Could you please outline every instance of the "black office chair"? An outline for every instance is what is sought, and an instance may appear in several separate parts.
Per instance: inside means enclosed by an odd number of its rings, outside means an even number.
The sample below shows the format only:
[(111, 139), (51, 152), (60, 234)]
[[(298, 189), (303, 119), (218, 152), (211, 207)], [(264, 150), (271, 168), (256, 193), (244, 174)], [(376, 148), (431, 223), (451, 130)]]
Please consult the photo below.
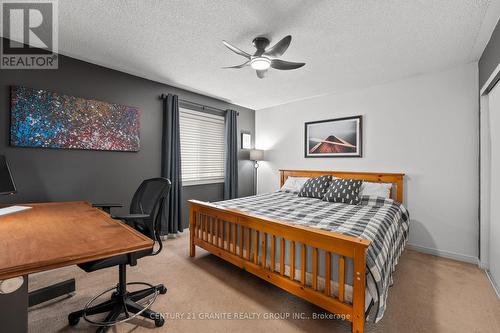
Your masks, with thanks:
[[(82, 316), (89, 323), (99, 326), (97, 332), (105, 332), (109, 327), (118, 323), (127, 321), (139, 315), (148, 319), (154, 320), (156, 328), (164, 325), (164, 317), (159, 313), (153, 312), (149, 308), (159, 294), (165, 294), (167, 290), (163, 284), (153, 286), (146, 283), (128, 283), (148, 285), (148, 288), (131, 292), (127, 291), (126, 272), (126, 265), (135, 266), (139, 258), (158, 254), (162, 249), (162, 244), (159, 232), (163, 203), (167, 199), (172, 182), (165, 178), (151, 178), (143, 181), (133, 196), (130, 208), (130, 214), (111, 217), (121, 220), (150, 238), (159, 246), (157, 250), (149, 249), (127, 254), (119, 255), (78, 265), (83, 270), (90, 272), (114, 266), (119, 266), (119, 281), (116, 287), (111, 288), (98, 295), (88, 302), (84, 309), (69, 314), (68, 319), (70, 327), (76, 325)], [(109, 300), (97, 305), (91, 304), (101, 296), (114, 290)], [(122, 207), (122, 205), (114, 204), (97, 204), (93, 207), (99, 207), (109, 213), (112, 207)], [(103, 321), (96, 321), (87, 317), (102, 313), (109, 313)], [(147, 305), (142, 305), (137, 302), (149, 298)], [(124, 319), (118, 319), (123, 312)]]

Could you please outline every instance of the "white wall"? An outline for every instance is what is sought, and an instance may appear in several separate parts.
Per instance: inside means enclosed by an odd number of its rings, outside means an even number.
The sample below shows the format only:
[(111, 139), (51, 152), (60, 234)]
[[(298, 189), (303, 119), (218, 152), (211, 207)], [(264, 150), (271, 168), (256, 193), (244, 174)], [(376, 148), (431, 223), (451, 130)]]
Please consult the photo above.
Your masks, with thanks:
[[(357, 91), (317, 97), (256, 111), (256, 148), (266, 149), (265, 162), (260, 163), (258, 183), (258, 193), (276, 191), (279, 186), (278, 168), (302, 169), (388, 172), (402, 172), (406, 173), (405, 190), (405, 204), (409, 210), (411, 219), (410, 244), (425, 251), (468, 261), (476, 262), (478, 251), (478, 116), (479, 109), (478, 73), (477, 62), (435, 74), (418, 76)], [(304, 158), (304, 122), (348, 116), (363, 115), (363, 158)]]

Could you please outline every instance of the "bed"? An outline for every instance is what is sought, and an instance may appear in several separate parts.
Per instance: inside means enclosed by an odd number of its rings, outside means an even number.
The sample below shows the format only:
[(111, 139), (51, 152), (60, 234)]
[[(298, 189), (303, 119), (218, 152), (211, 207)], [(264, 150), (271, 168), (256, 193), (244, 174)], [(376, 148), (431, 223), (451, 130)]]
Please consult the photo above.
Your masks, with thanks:
[(370, 305), (376, 305), (375, 320), (382, 318), (389, 287), (392, 283), (392, 273), (408, 239), (409, 215), (403, 205), (403, 174), (292, 170), (280, 170), (280, 188), (288, 177), (312, 177), (329, 174), (339, 178), (349, 178), (380, 183), (392, 183), (391, 199), (379, 199), (367, 198), (358, 205), (339, 204), (322, 201), (318, 199), (297, 197), (296, 193), (278, 192), (212, 203), (190, 200), (190, 256), (195, 257), (196, 245), (285, 290), (335, 314), (340, 318), (352, 321), (352, 332), (363, 332), (367, 313)]

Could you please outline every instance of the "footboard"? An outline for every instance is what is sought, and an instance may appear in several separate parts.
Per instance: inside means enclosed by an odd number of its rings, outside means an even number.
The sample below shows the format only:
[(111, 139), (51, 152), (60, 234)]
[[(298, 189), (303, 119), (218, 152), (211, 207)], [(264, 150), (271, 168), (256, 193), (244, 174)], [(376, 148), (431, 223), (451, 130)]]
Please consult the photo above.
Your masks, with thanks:
[[(255, 216), (251, 214), (190, 199), (190, 256), (195, 257), (195, 247), (198, 246), (227, 261), (275, 285), (324, 309), (341, 316), (352, 322), (352, 332), (364, 332), (366, 250), (371, 242), (362, 239), (287, 223), (272, 219)], [(352, 303), (346, 300), (345, 284), (346, 278), (346, 258), (352, 258), (354, 265)], [(318, 250), (325, 250), (325, 284), (321, 290), (318, 285)], [(332, 271), (331, 266), (331, 257), (334, 254), (338, 255), (338, 291), (334, 294), (330, 283)], [(312, 270), (310, 280), (306, 279), (307, 269), (307, 250), (312, 250)], [(287, 242), (289, 247), (289, 265), (288, 274), (285, 274), (285, 247)], [(295, 276), (295, 256), (300, 256), (300, 276)], [(270, 263), (266, 263), (267, 257), (267, 245), (270, 240)], [(296, 244), (300, 244), (298, 253), (296, 253)]]

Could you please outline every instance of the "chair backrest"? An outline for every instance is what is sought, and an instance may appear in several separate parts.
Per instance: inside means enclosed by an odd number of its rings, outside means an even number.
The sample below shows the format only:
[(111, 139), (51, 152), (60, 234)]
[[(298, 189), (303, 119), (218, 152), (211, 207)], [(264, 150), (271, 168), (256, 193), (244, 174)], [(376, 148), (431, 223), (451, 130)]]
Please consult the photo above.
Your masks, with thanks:
[(160, 252), (162, 247), (160, 236), (161, 221), (164, 203), (167, 199), (171, 188), (171, 181), (165, 178), (158, 177), (144, 180), (134, 194), (130, 207), (130, 214), (148, 214), (150, 217), (144, 221), (145, 225), (139, 224), (134, 224), (134, 228), (160, 244), (160, 249), (154, 253), (156, 254)]

